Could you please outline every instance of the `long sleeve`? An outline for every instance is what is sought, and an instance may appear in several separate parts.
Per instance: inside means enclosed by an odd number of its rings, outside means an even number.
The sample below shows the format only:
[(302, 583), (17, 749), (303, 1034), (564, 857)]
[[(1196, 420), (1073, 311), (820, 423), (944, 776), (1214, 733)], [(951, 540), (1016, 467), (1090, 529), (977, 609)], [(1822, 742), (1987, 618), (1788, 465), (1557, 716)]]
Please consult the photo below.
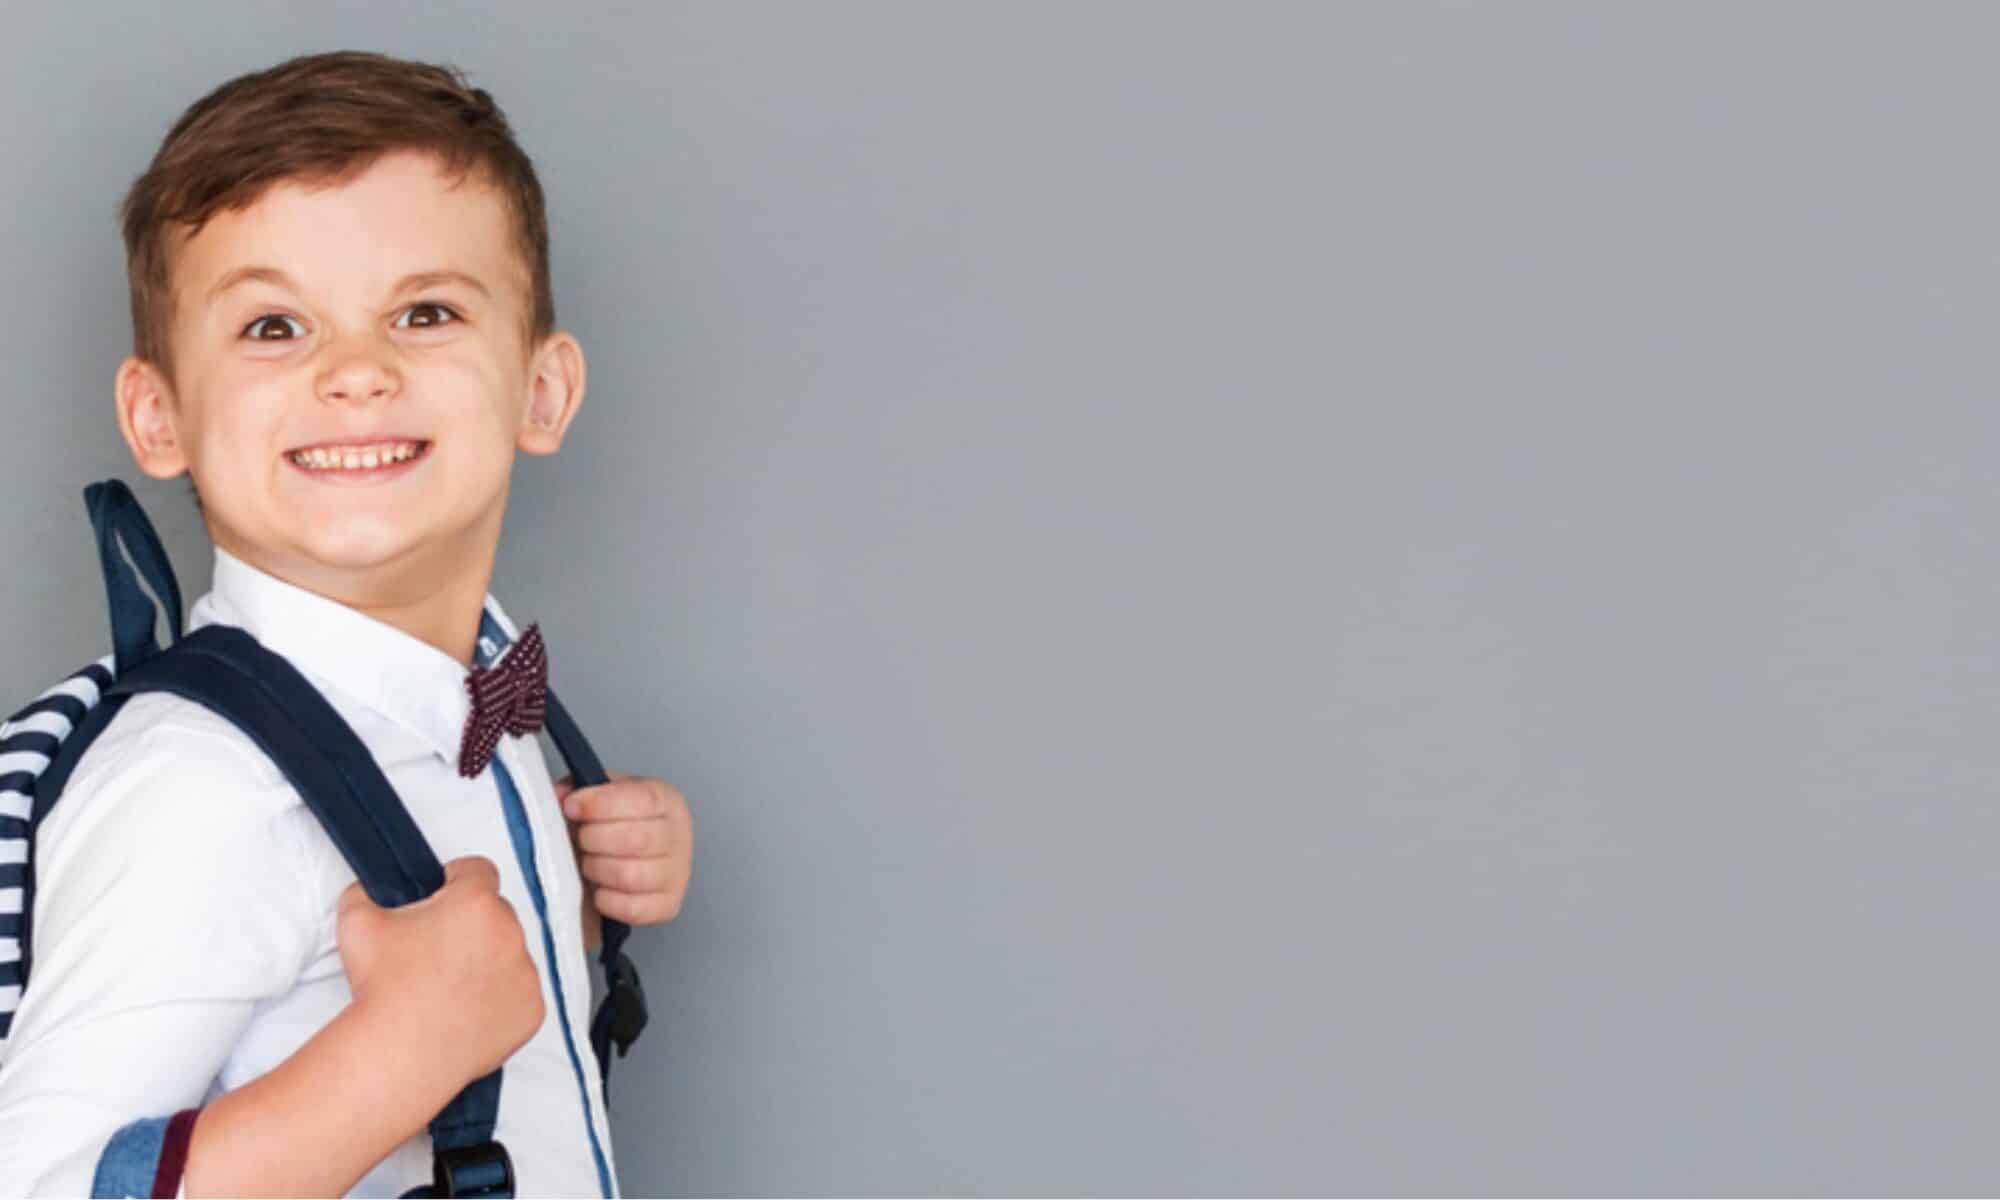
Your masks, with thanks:
[(201, 1110), (189, 1109), (164, 1118), (144, 1118), (127, 1124), (112, 1135), (98, 1159), (90, 1195), (94, 1198), (181, 1197), (185, 1195), (184, 1172), (195, 1120)]
[(260, 1003), (289, 989), (304, 967), (322, 918), (304, 876), (301, 821), (310, 821), (291, 788), (248, 739), (208, 712), (170, 695), (144, 695), (133, 699), (88, 751), (37, 836), (31, 970), (0, 1066), (0, 1195), (88, 1195), (108, 1181), (146, 1175), (143, 1151), (171, 1148), (175, 1115), (200, 1107)]

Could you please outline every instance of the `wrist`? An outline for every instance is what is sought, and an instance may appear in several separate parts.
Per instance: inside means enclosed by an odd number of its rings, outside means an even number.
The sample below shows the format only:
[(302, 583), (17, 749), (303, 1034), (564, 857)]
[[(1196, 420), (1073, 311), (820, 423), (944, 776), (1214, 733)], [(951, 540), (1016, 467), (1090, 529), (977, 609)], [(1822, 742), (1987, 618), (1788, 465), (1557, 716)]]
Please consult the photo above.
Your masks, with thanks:
[(419, 1133), (454, 1092), (439, 1093), (401, 1046), (381, 1040), (394, 1032), (381, 1013), (352, 1003), (275, 1069), (213, 1100), (202, 1110), (189, 1135), (182, 1185), (188, 1196), (343, 1195), (400, 1144)]
[(426, 1115), (419, 1129), (479, 1074), (453, 1050), (460, 1042), (449, 1030), (429, 1030), (410, 1018), (415, 1005), (382, 1003), (379, 999), (356, 997), (342, 1016), (355, 1027), (359, 1039), (377, 1048), (378, 1085), (400, 1097), (406, 1097), (416, 1110)]

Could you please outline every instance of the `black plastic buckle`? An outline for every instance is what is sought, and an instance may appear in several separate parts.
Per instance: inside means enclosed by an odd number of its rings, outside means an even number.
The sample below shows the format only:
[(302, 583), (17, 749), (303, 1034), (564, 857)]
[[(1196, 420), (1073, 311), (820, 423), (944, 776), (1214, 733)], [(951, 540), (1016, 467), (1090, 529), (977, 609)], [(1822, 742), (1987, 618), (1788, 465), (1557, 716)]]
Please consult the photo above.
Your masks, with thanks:
[(643, 988), (635, 966), (627, 955), (621, 952), (614, 967), (605, 1002), (609, 1010), (609, 1035), (620, 1057), (624, 1057), (648, 1024), (648, 1015)]
[(437, 1197), (513, 1197), (515, 1193), (515, 1178), (509, 1154), (499, 1141), (490, 1141), (436, 1152), (434, 1159), (433, 1195)]

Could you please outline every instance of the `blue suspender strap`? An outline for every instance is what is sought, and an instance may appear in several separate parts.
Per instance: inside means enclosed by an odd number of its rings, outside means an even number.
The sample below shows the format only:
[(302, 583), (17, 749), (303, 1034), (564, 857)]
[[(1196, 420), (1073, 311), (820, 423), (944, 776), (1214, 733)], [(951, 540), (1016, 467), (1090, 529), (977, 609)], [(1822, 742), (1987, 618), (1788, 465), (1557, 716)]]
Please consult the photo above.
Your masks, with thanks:
[(503, 761), (496, 755), (489, 766), (508, 833), (521, 869), (549, 972), (556, 1019), (561, 1030), (563, 1046), (571, 1068), (599, 1186), (598, 1195), (608, 1198), (617, 1194), (592, 1112), (587, 1084), (574, 1036), (547, 899), (535, 862), (535, 841), (532, 824), (519, 791)]
[[(503, 761), (496, 755), (490, 765), (506, 823), (536, 915), (549, 968), (557, 1018), (561, 1025), (563, 1044), (573, 1071), (602, 1196), (615, 1196), (616, 1190), (599, 1136), (584, 1072), (573, 1033), (547, 901), (536, 866), (535, 840), (531, 821), (520, 793)], [(491, 612), (483, 614), (475, 662), (482, 668), (493, 667), (513, 641)], [(586, 779), (603, 777), (602, 767), (586, 744), (575, 761)], [(576, 739), (571, 740), (572, 751), (576, 748)]]
[[(643, 988), (634, 964), (622, 951), (631, 929), (626, 923), (602, 917), (599, 959), (606, 983), (606, 994), (591, 1022), (589, 1035), (607, 1097), (613, 1045), (622, 1058), (647, 1026), (648, 1018)], [(551, 687), (546, 696), (545, 727), (568, 768), (574, 787), (592, 787), (608, 782), (608, 776), (592, 747)], [(483, 612), (479, 646), (483, 656), (496, 658), (510, 639), (491, 612)]]
[[(244, 630), (212, 624), (188, 635), (113, 684), (106, 697), (142, 691), (167, 691), (201, 704), (236, 724), (277, 764), (316, 816), (376, 904), (395, 907), (428, 896), (443, 885), (443, 868), (367, 749), (315, 688), (285, 659), (264, 649)], [(430, 1124), (434, 1153), (434, 1184), (405, 1195), (512, 1197), (515, 1181), (506, 1149), (493, 1140), (502, 1075), (497, 1071), (468, 1085)]]

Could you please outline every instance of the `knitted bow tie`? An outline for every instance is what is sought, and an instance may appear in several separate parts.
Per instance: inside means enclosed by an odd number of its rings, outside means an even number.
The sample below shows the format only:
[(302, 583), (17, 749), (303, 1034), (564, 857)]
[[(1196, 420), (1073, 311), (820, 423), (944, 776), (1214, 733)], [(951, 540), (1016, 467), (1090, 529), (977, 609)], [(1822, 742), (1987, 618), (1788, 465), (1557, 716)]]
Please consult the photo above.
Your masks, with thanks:
[(474, 667), (465, 680), (472, 704), (462, 741), (458, 769), (462, 777), (475, 778), (485, 769), (503, 732), (522, 736), (535, 733), (543, 727), (547, 692), (547, 655), (537, 624), (531, 624), (495, 668)]

